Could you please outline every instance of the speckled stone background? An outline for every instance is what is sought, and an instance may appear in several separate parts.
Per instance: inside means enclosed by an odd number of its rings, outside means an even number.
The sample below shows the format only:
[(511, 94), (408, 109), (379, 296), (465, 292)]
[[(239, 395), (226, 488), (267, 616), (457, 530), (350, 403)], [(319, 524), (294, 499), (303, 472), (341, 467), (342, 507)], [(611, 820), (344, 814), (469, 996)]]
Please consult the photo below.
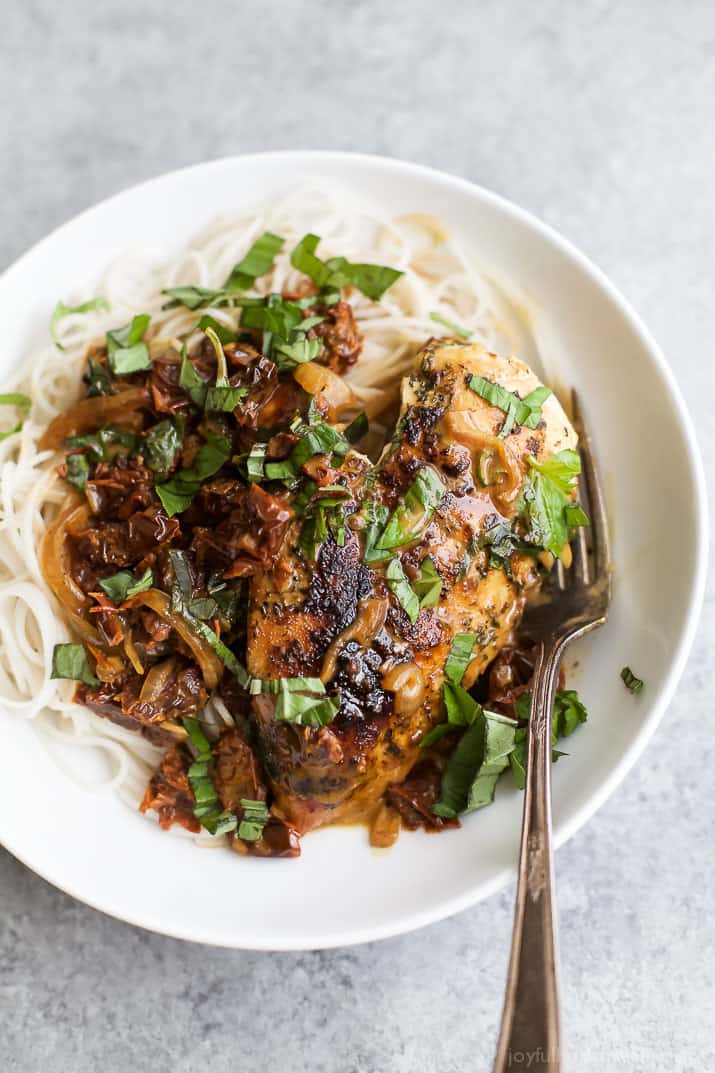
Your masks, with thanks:
[[(0, 267), (74, 213), (130, 184), (178, 166), (241, 151), (293, 147), (360, 149), (425, 162), (481, 182), (540, 215), (592, 256), (636, 305), (667, 352), (698, 425), (705, 456), (715, 454), (713, 327), (715, 292), (715, 8), (710, 0), (483, 2), (455, 0), (189, 3), (4, 0), (0, 43)], [(154, 936), (103, 916), (49, 887), (0, 849), (0, 1071), (65, 1073), (254, 1073), (473, 1073), (490, 1068), (510, 934), (511, 890), (456, 918), (397, 940), (335, 952), (275, 955), (214, 950)], [(715, 1069), (715, 814), (712, 692), (715, 619), (711, 586), (700, 632), (685, 678), (656, 738), (622, 788), (557, 857), (569, 1070), (581, 1073), (683, 1073)]]

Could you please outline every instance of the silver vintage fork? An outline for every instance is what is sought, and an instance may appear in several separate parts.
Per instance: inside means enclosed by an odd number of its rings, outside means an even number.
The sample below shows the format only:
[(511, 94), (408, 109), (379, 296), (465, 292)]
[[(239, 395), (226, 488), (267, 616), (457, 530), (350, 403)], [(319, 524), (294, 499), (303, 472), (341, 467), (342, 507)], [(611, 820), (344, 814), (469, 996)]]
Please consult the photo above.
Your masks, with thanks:
[(555, 915), (553, 897), (551, 790), (552, 715), (560, 666), (566, 645), (606, 622), (611, 595), (609, 542), (604, 500), (578, 398), (573, 394), (573, 423), (579, 437), (582, 468), (579, 497), (590, 519), (589, 529), (580, 528), (572, 546), (573, 562), (568, 572), (559, 561), (550, 588), (528, 614), (524, 629), (539, 644), (534, 676), (528, 732), (528, 748), (514, 926), (503, 1013), (493, 1073), (559, 1073), (561, 1063)]

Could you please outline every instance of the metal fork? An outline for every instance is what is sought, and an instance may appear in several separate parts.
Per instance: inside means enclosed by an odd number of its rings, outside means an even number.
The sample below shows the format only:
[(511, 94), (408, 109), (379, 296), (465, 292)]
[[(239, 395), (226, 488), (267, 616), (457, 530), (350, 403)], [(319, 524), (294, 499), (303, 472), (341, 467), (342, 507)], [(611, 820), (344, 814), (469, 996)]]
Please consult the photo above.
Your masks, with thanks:
[(580, 499), (591, 520), (589, 529), (580, 528), (573, 544), (573, 563), (568, 572), (559, 561), (545, 598), (529, 612), (524, 630), (539, 643), (534, 675), (528, 733), (528, 751), (514, 925), (503, 1013), (493, 1073), (558, 1073), (561, 1068), (556, 933), (553, 888), (551, 790), (552, 716), (560, 666), (566, 645), (606, 622), (611, 595), (609, 542), (604, 500), (578, 398), (572, 394), (573, 423), (579, 437), (582, 468)]

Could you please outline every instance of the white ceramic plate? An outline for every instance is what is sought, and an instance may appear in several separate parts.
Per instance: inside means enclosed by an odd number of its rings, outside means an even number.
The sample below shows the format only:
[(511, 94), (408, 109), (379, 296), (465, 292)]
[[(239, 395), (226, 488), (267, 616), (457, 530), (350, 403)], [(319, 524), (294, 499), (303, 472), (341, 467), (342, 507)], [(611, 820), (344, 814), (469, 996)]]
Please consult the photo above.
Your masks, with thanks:
[[(706, 542), (705, 486), (693, 432), (672, 373), (641, 322), (600, 271), (554, 232), (515, 206), (458, 178), (393, 160), (351, 154), (291, 152), (231, 158), (168, 174), (127, 191), (80, 215), (33, 248), (0, 278), (1, 380), (23, 360), (32, 341), (45, 333), (50, 310), (68, 292), (88, 293), (106, 264), (135, 242), (175, 249), (217, 214), (258, 201), (305, 177), (356, 187), (382, 202), (390, 213), (428, 211), (440, 217), (473, 248), (481, 265), (517, 285), (545, 351), (552, 382), (579, 389), (605, 477), (614, 546), (615, 598), (609, 624), (579, 646), (576, 682), (592, 716), (570, 743), (571, 756), (554, 769), (554, 808), (557, 845), (574, 833), (609, 795), (639, 755), (673, 694), (695, 631), (704, 585)], [(109, 795), (90, 796), (67, 779), (48, 756), (29, 725), (0, 710), (0, 842), (49, 882), (86, 903), (131, 923), (182, 938), (235, 947), (278, 949), (321, 948), (382, 938), (422, 926), (470, 906), (505, 884), (514, 875), (522, 796), (504, 781), (494, 806), (469, 817), (461, 830), (434, 836), (404, 833), (392, 851), (372, 851), (363, 828), (331, 828), (306, 837), (298, 861), (245, 860), (227, 852), (200, 851), (191, 841), (170, 837)], [(626, 662), (648, 683), (639, 698), (626, 693), (618, 673)]]

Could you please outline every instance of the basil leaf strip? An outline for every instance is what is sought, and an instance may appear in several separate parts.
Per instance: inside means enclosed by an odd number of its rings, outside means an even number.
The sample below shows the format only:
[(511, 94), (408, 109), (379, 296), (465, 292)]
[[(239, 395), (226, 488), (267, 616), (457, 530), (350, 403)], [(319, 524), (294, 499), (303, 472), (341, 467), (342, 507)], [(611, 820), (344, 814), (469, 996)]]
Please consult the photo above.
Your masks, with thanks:
[(406, 614), (413, 625), (416, 623), (420, 609), (420, 602), (404, 572), (401, 562), (398, 558), (393, 558), (388, 565), (385, 573), (385, 577), (388, 586), (397, 599), (400, 606)]
[(422, 533), (445, 494), (446, 489), (436, 471), (429, 467), (424, 467), (418, 471), (417, 475), (405, 494), (403, 501), (393, 512), (388, 521), (384, 531), (376, 546), (378, 550), (389, 550), (409, 544)]
[(229, 291), (244, 290), (253, 285), (255, 279), (269, 272), (273, 266), (275, 257), (285, 244), (285, 239), (270, 232), (264, 232), (252, 245), (242, 260), (235, 265), (225, 283), (224, 288)]
[(432, 810), (436, 815), (450, 819), (486, 806), (493, 801), (497, 779), (509, 764), (509, 757), (514, 748), (517, 725), (515, 721), (496, 713), (486, 711), (480, 708), (451, 755), (442, 777), (440, 799)]
[(99, 585), (112, 602), (119, 607), (127, 598), (152, 587), (154, 582), (153, 575), (151, 568), (147, 568), (141, 578), (137, 579), (132, 572), (125, 570), (120, 571), (106, 578), (99, 581)]
[(438, 312), (430, 312), (430, 318), (431, 320), (447, 328), (454, 335), (465, 340), (471, 339), (473, 332), (446, 318)]
[(50, 322), (50, 331), (51, 337), (56, 347), (61, 350), (65, 349), (59, 341), (58, 328), (61, 321), (66, 317), (73, 314), (82, 314), (93, 310), (110, 311), (110, 305), (107, 299), (103, 297), (98, 297), (75, 306), (69, 306), (61, 301), (58, 302), (52, 314)]
[(530, 542), (547, 550), (556, 557), (560, 557), (569, 538), (569, 527), (579, 523), (579, 516), (572, 511), (567, 512), (581, 466), (580, 456), (576, 450), (564, 449), (541, 463), (529, 457), (530, 474), (522, 497), (529, 528), (528, 538)]
[(176, 457), (182, 446), (183, 438), (183, 418), (178, 416), (160, 421), (145, 434), (142, 450), (148, 467), (159, 481), (166, 480), (169, 473), (173, 468)]
[(86, 650), (82, 644), (69, 643), (65, 644), (56, 644), (53, 649), (51, 673), (50, 678), (55, 679), (70, 679), (80, 681), (91, 687), (97, 687), (100, 683), (91, 670)]
[(477, 639), (476, 633), (461, 633), (456, 635), (453, 641), (445, 664), (444, 673), (447, 680), (456, 685), (460, 685), (472, 657), (472, 652)]
[(151, 318), (148, 314), (137, 314), (128, 325), (107, 332), (106, 339), (108, 362), (113, 372), (117, 375), (125, 375), (138, 371), (148, 370), (151, 366), (151, 360), (147, 345), (142, 341)]
[(419, 598), (420, 607), (427, 608), (433, 607), (438, 603), (442, 589), (442, 580), (431, 558), (427, 556), (420, 565), (420, 573), (417, 579), (412, 582), (412, 587)]
[(220, 470), (231, 455), (231, 441), (226, 437), (208, 432), (206, 441), (199, 450), (191, 467), (180, 471), (170, 480), (155, 485), (155, 489), (168, 516), (171, 517), (187, 509), (203, 481)]
[(338, 288), (351, 285), (373, 300), (379, 300), (383, 295), (404, 273), (388, 267), (371, 264), (353, 263), (342, 257), (336, 257), (323, 262), (315, 253), (320, 240), (319, 236), (312, 234), (306, 234), (292, 251), (290, 260), (292, 266), (310, 277), (321, 288)]
[(631, 693), (636, 694), (640, 693), (644, 687), (644, 681), (635, 676), (630, 667), (626, 666), (621, 670), (620, 675), (626, 687)]
[(541, 408), (543, 403), (552, 393), (549, 388), (542, 386), (536, 388), (522, 400), (518, 395), (509, 391), (500, 385), (475, 374), (469, 381), (469, 386), (474, 392), (494, 406), (502, 410), (506, 415), (498, 438), (505, 438), (516, 424), (533, 429), (537, 428), (542, 419)]
[(238, 837), (247, 842), (256, 842), (262, 837), (263, 831), (269, 819), (269, 810), (266, 802), (241, 798), (240, 803), (243, 813), (238, 830)]
[(6, 393), (4, 394), (0, 394), (0, 404), (5, 405), (11, 405), (25, 409), (29, 409), (31, 406), (31, 398), (25, 394), (17, 393)]
[[(560, 739), (569, 735), (588, 718), (588, 713), (575, 690), (557, 690), (555, 697), (552, 725), (552, 747)], [(527, 738), (528, 728), (518, 727), (515, 737), (515, 747), (509, 759), (517, 785), (520, 789), (524, 789), (528, 746)], [(528, 721), (530, 714), (531, 692), (527, 691), (520, 696), (516, 704), (516, 716), (523, 721)], [(564, 753), (552, 748), (552, 761), (555, 762)]]

